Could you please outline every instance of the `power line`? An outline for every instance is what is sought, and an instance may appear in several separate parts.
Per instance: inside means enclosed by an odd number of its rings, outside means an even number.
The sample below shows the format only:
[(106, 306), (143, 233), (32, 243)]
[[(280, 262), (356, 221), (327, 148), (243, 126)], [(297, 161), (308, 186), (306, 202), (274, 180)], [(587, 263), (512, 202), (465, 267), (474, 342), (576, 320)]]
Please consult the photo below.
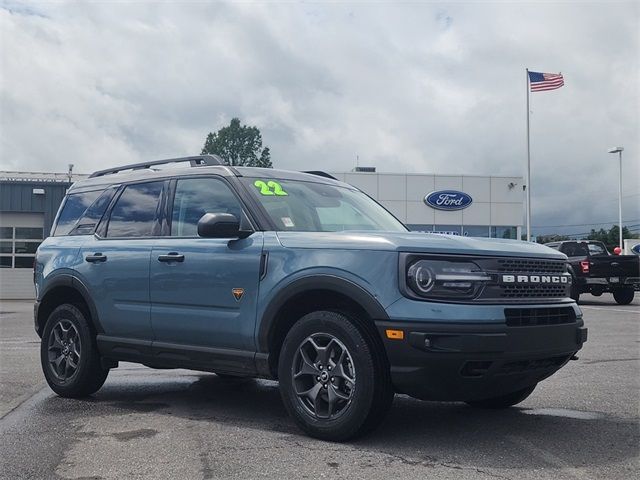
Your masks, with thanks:
[[(570, 237), (582, 237), (587, 236), (591, 234), (591, 232), (583, 232), (579, 233), (573, 233), (561, 234), (557, 234), (555, 235)], [(633, 233), (640, 232), (640, 227), (637, 227), (633, 228), (628, 228), (628, 232)], [(543, 235), (538, 235), (541, 236), (545, 236)]]
[[(550, 225), (533, 225), (532, 228), (548, 228), (569, 227), (585, 226), (602, 225), (606, 225), (610, 224), (614, 225), (618, 223), (617, 219), (612, 221), (602, 222), (596, 223), (574, 224)], [(622, 221), (628, 223), (631, 222), (640, 221), (640, 219), (629, 219), (627, 220)]]

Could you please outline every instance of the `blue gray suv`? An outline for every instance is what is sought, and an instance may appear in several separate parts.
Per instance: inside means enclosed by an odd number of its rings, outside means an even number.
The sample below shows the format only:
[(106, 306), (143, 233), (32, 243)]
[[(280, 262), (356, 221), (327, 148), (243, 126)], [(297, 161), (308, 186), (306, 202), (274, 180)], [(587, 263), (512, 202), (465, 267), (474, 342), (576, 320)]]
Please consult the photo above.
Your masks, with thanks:
[(270, 169), (230, 167), (213, 155), (135, 164), (98, 172), (70, 187), (49, 236), (38, 249), (35, 267), (35, 328), (41, 339), (41, 364), (49, 386), (62, 397), (82, 397), (96, 392), (119, 361), (136, 362), (154, 368), (185, 368), (230, 376), (247, 376), (278, 379), (284, 405), (296, 423), (309, 435), (328, 440), (343, 441), (373, 429), (389, 409), (396, 392), (427, 400), (462, 401), (479, 408), (503, 408), (519, 403), (532, 393), (537, 384), (574, 358), (587, 336), (580, 309), (569, 296), (571, 281), (565, 254), (543, 246), (524, 242), (413, 233), (366, 194), (321, 172), (298, 173)]

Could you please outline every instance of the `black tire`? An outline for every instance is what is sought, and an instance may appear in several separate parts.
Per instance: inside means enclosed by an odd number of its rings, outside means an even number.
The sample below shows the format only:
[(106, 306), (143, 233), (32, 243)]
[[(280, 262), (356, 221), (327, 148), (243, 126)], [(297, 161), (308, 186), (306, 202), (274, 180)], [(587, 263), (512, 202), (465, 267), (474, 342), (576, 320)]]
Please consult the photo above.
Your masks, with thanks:
[[(282, 346), (278, 368), (281, 395), (286, 409), (298, 426), (310, 436), (329, 441), (346, 441), (371, 431), (383, 420), (392, 403), (394, 394), (386, 358), (378, 349), (381, 345), (367, 328), (360, 327), (358, 322), (341, 313), (325, 311), (317, 311), (306, 315), (296, 322), (288, 333)], [(303, 395), (304, 390), (310, 392), (307, 396)], [(315, 401), (310, 400), (315, 392)], [(314, 345), (322, 347), (316, 350)], [(294, 379), (297, 370), (298, 376)]]
[(99, 390), (106, 380), (109, 370), (102, 367), (94, 335), (84, 314), (76, 306), (69, 304), (63, 304), (54, 309), (46, 323), (41, 342), (41, 363), (46, 381), (54, 392), (62, 397), (77, 398), (90, 395)]
[(537, 384), (533, 385), (509, 394), (482, 400), (466, 401), (465, 403), (475, 408), (490, 409), (502, 409), (510, 407), (524, 401), (534, 390)]
[(628, 305), (633, 301), (635, 293), (633, 287), (627, 288), (618, 289), (613, 292), (613, 296), (616, 302), (621, 305)]

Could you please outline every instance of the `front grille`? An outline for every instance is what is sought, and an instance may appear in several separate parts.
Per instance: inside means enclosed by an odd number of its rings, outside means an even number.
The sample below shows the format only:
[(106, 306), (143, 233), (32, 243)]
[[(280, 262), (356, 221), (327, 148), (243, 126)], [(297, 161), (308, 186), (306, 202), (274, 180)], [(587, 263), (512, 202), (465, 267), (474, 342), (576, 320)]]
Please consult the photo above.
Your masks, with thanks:
[(505, 309), (506, 324), (510, 327), (520, 327), (537, 326), (554, 325), (574, 323), (576, 318), (573, 308), (569, 307), (564, 307), (560, 308), (509, 308)]
[[(492, 281), (487, 283), (480, 294), (477, 300), (482, 301), (494, 301), (508, 303), (520, 303), (525, 300), (537, 302), (565, 300), (570, 294), (570, 284), (553, 282), (553, 276), (567, 275), (567, 263), (563, 260), (549, 259), (498, 257), (483, 257), (473, 261), (485, 272), (492, 276)], [(502, 282), (503, 275), (517, 275), (540, 276), (536, 280), (528, 283), (517, 281), (513, 283)]]
[(569, 360), (570, 356), (566, 355), (559, 356), (533, 360), (524, 360), (505, 363), (494, 373), (497, 375), (502, 375), (526, 373), (538, 370), (546, 370), (558, 368), (560, 367)]
[(497, 271), (507, 273), (537, 273), (560, 274), (566, 272), (566, 262), (562, 260), (546, 260), (524, 259), (505, 259), (507, 258), (497, 260)]
[(505, 298), (563, 298), (568, 296), (566, 283), (565, 285), (535, 284), (526, 284), (522, 285), (500, 285), (500, 297)]

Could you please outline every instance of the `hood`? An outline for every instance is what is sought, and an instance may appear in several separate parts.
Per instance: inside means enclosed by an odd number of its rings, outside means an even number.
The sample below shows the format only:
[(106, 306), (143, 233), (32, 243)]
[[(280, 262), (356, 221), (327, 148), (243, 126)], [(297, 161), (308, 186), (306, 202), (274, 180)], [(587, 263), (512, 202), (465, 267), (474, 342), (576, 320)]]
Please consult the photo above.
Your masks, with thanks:
[(522, 241), (490, 238), (481, 238), (414, 232), (369, 232), (365, 231), (357, 232), (287, 232), (281, 231), (276, 233), (282, 245), (289, 248), (324, 249), (373, 250), (443, 254), (506, 256), (533, 257), (556, 259), (567, 259), (565, 255), (544, 245)]

